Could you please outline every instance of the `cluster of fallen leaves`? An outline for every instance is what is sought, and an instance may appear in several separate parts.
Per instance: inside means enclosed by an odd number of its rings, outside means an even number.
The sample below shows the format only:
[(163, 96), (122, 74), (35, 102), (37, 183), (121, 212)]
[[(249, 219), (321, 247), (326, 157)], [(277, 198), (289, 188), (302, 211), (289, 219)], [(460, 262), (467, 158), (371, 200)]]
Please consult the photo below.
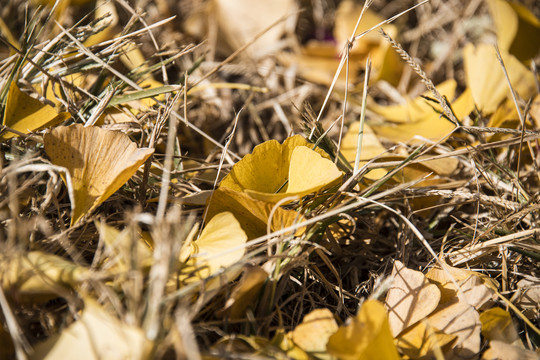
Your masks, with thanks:
[[(152, 76), (173, 59), (153, 67), (120, 27), (120, 15), (112, 1), (93, 1), (93, 26), (100, 29), (78, 39), (68, 31), (58, 33), (77, 50), (61, 54), (59, 64), (40, 60), (58, 44), (52, 42), (36, 45), (41, 51), (34, 53), (1, 21), (0, 30), (12, 47), (2, 70), (3, 117), (0, 138), (2, 144), (1, 217), (2, 221), (0, 355), (6, 357), (109, 359), (167, 357), (173, 352), (180, 358), (243, 356), (306, 359), (469, 359), (537, 359), (540, 287), (535, 269), (514, 286), (514, 297), (508, 297), (507, 263), (512, 250), (530, 262), (538, 261), (537, 216), (526, 209), (538, 199), (518, 174), (537, 172), (536, 147), (540, 118), (539, 76), (532, 70), (540, 47), (540, 22), (527, 7), (502, 0), (484, 1), (493, 22), (497, 47), (480, 40), (462, 47), (463, 80), (449, 78), (435, 86), (411, 56), (376, 31), (399, 42), (401, 29), (369, 8), (348, 0), (337, 3), (331, 41), (320, 39), (290, 45), (300, 13), (297, 1), (208, 1), (191, 11), (183, 27), (190, 36), (209, 39), (211, 50), (265, 68), (278, 67), (293, 73), (296, 80), (324, 86), (319, 116), (304, 123), (308, 133), (260, 143), (241, 159), (229, 148), (241, 125), (237, 114), (221, 142), (207, 135), (202, 151), (207, 157), (193, 177), (178, 175), (195, 164), (183, 156), (176, 125), (180, 120), (194, 131), (203, 132), (189, 121), (189, 103), (183, 102), (184, 119), (177, 111), (179, 99), (204, 102), (221, 88), (254, 94), (272, 92), (268, 85), (279, 81), (266, 71), (266, 85), (208, 81), (209, 76), (232, 62), (228, 58), (207, 74), (199, 61), (188, 62), (182, 81), (170, 86)], [(425, 214), (453, 196), (498, 209), (501, 222), (507, 209), (520, 225), (502, 227), (507, 236), (485, 230), (488, 237), (476, 237), (480, 221), (473, 222), (474, 236), (455, 245), (437, 241), (430, 231), (443, 222), (439, 216)], [(390, 233), (392, 257), (383, 249), (379, 261), (393, 267), (364, 293), (344, 288), (346, 266), (339, 260), (377, 262), (359, 258), (377, 250), (349, 250), (376, 244), (385, 218), (405, 224), (399, 231), (420, 244), (425, 272), (415, 270), (405, 254), (396, 251), (398, 235)], [(428, 91), (411, 97), (399, 95), (401, 103), (381, 103), (380, 96), (368, 96), (366, 85), (379, 84), (394, 96), (407, 69), (417, 71)], [(61, 319), (40, 320), (44, 340), (19, 324), (26, 310), (59, 301), (63, 310)], [(489, 194), (457, 191), (459, 173), (483, 178), (490, 188)], [(476, 160), (485, 149), (494, 163), (517, 156), (517, 175), (508, 167), (499, 169), (507, 178)], [(485, 258), (496, 263), (496, 253), (502, 257), (502, 280), (469, 268)], [(360, 120), (350, 118), (345, 105), (341, 117), (320, 119), (327, 107), (344, 99), (343, 103), (360, 110)], [(299, 283), (306, 294), (313, 281), (327, 290), (326, 297), (314, 291), (307, 307), (287, 286)], [(59, 25), (78, 3), (69, 1), (45, 2)], [(27, 175), (46, 174), (50, 180), (25, 194), (15, 184), (33, 179)], [(123, 209), (123, 201), (141, 206), (112, 216), (104, 203), (116, 203), (116, 209)], [(63, 63), (76, 64), (79, 71), (63, 72), (61, 81), (54, 75)], [(85, 72), (87, 58), (106, 71), (97, 75)], [(66, 245), (77, 231), (92, 239)], [(346, 121), (347, 133), (332, 140), (330, 135)], [(116, 59), (129, 73), (128, 77), (108, 64)], [(175, 58), (194, 52), (197, 46), (186, 46)], [(411, 214), (404, 216), (398, 199), (404, 199)], [(283, 129), (292, 131), (295, 125), (282, 119)], [(363, 217), (371, 217), (373, 229), (363, 225)], [(20, 226), (34, 226), (39, 231), (18, 231)], [(281, 115), (279, 100), (271, 107)], [(255, 111), (248, 99), (244, 111)], [(510, 152), (509, 145), (519, 145), (518, 151)], [(418, 212), (418, 226), (410, 221)], [(27, 154), (32, 148), (43, 157)], [(24, 217), (39, 219), (31, 225)], [(450, 235), (453, 225), (442, 230)], [(470, 225), (461, 231), (470, 235)]]

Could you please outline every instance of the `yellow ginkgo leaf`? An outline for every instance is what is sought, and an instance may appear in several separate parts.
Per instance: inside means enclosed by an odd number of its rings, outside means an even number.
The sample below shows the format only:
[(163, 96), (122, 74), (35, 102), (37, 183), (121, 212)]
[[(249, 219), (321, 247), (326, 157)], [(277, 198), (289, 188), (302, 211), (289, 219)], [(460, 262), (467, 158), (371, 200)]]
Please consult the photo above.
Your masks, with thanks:
[(426, 317), (438, 307), (441, 295), (436, 285), (430, 283), (421, 272), (406, 268), (402, 262), (395, 260), (392, 275), (394, 279), (385, 301), (386, 308), (388, 309), (388, 316), (390, 327), (394, 336), (398, 335), (405, 329)]
[[(438, 113), (432, 110), (431, 114), (426, 113), (426, 117), (416, 122), (395, 124), (373, 125), (372, 128), (379, 137), (395, 142), (424, 142), (418, 139), (423, 138), (430, 139), (434, 141), (438, 141), (447, 136), (454, 130), (455, 124), (443, 117)], [(451, 105), (452, 109), (457, 119), (461, 121), (465, 117), (474, 109), (474, 105), (470, 91), (464, 91)]]
[[(220, 187), (213, 192), (209, 200), (207, 211), (207, 219), (211, 219), (217, 214), (226, 211), (231, 212), (239, 222), (250, 240), (266, 234), (270, 215), (275, 204), (255, 199), (245, 193), (234, 191), (225, 187)], [(270, 226), (270, 231), (276, 231), (293, 225), (303, 220), (303, 217), (298, 213), (292, 210), (286, 210), (278, 206), (272, 214), (272, 220)], [(302, 229), (298, 229), (297, 232), (299, 235)]]
[[(115, 262), (116, 268), (121, 272), (126, 272), (132, 269), (132, 264), (142, 269), (149, 268), (152, 264), (153, 255), (151, 250), (139, 234), (132, 234), (130, 227), (120, 231), (111, 226), (96, 221), (96, 226), (100, 234), (100, 238), (105, 244), (107, 249), (111, 252), (112, 258), (111, 260)], [(115, 271), (109, 268), (109, 274)]]
[[(371, 56), (374, 73), (373, 78), (377, 80), (384, 80), (394, 85), (398, 85), (403, 65), (398, 54), (390, 45), (379, 33), (376, 29), (355, 40), (350, 52), (350, 60), (364, 62), (365, 57)], [(363, 5), (351, 0), (345, 0), (340, 3), (336, 12), (334, 31), (335, 36), (339, 52), (350, 38), (362, 11)], [(370, 9), (367, 9), (362, 16), (358, 27), (355, 33), (355, 36), (360, 34), (370, 29), (385, 20)], [(395, 40), (398, 33), (398, 28), (392, 24), (384, 24), (381, 28)]]
[(444, 352), (444, 357), (452, 359), (466, 358), (478, 353), (480, 350), (481, 336), (480, 338), (481, 329), (481, 325), (478, 312), (471, 306), (465, 302), (459, 301), (442, 305), (426, 319), (430, 326), (440, 330), (447, 334), (456, 336), (457, 340), (449, 350)]
[[(458, 166), (458, 160), (453, 158), (444, 158), (440, 159), (423, 161), (419, 163), (408, 165), (394, 177), (394, 180), (406, 182), (416, 180), (426, 176), (431, 172), (438, 175), (447, 176), (451, 174)], [(363, 130), (363, 136), (360, 167), (368, 161), (378, 156), (377, 162), (398, 161), (406, 160), (406, 156), (396, 155), (392, 153), (388, 153), (375, 134), (366, 123)], [(341, 145), (341, 151), (344, 156), (351, 164), (355, 162), (359, 127), (359, 123), (357, 122), (352, 124), (343, 139)], [(386, 174), (388, 169), (379, 168), (369, 171), (364, 177), (373, 180), (379, 179)], [(423, 159), (420, 156), (419, 160)]]
[[(254, 58), (260, 58), (269, 54), (273, 50), (277, 50), (276, 44), (287, 29), (287, 28), (295, 19), (294, 15), (297, 10), (296, 2), (289, 0), (261, 0), (257, 1), (245, 0), (237, 0), (233, 1), (223, 0), (213, 0), (211, 9), (213, 14), (213, 18), (217, 23), (220, 35), (233, 51), (238, 49), (253, 40), (256, 35), (264, 30), (268, 27), (282, 18), (284, 21), (279, 22), (266, 31), (263, 35), (247, 48), (247, 53)], [(290, 18), (285, 19), (286, 15)], [(241, 17), (242, 21), (238, 21)]]
[(488, 340), (491, 341), (495, 340), (522, 347), (523, 345), (514, 324), (510, 313), (499, 307), (495, 307), (490, 309), (489, 309), (480, 314), (481, 330), (482, 335)]
[[(328, 86), (332, 83), (340, 62), (335, 44), (326, 42), (311, 40), (302, 48), (302, 52), (298, 54), (294, 54), (289, 52), (283, 52), (279, 54), (278, 58), (286, 67), (294, 66), (298, 68), (298, 72), (301, 77), (311, 82)], [(349, 88), (358, 82), (357, 78), (363, 64), (359, 61), (351, 61), (349, 64), (349, 75), (348, 82)], [(346, 71), (341, 71), (337, 79), (336, 87), (340, 89), (344, 89), (347, 83)]]
[(99, 22), (94, 25), (95, 28), (102, 27), (106, 27), (101, 31), (91, 36), (83, 43), (87, 47), (98, 44), (101, 42), (114, 38), (114, 27), (118, 25), (119, 19), (118, 13), (117, 13), (114, 2), (112, 2), (105, 0), (97, 0), (95, 6), (94, 19), (97, 20), (99, 19)]
[[(381, 143), (369, 125), (365, 124), (364, 123), (362, 139), (362, 147), (360, 153), (360, 167), (362, 167), (367, 161), (372, 159), (385, 153), (386, 149)], [(346, 159), (352, 164), (354, 164), (357, 153), (358, 139), (360, 127), (360, 122), (355, 122), (350, 126), (348, 131), (341, 141), (341, 152)], [(375, 169), (368, 172), (365, 176), (369, 179), (378, 179), (386, 175), (387, 171), (383, 169)]]
[[(181, 261), (185, 261), (187, 256), (191, 262), (190, 264), (197, 268), (197, 276), (204, 279), (214, 274), (222, 268), (226, 268), (240, 260), (246, 252), (244, 245), (247, 240), (247, 236), (232, 213), (228, 212), (224, 212), (214, 216), (207, 224), (202, 231), (198, 239), (193, 240), (188, 237), (181, 252)], [(192, 237), (197, 233), (193, 230), (190, 236)]]
[(363, 303), (357, 316), (351, 318), (349, 324), (340, 327), (334, 335), (330, 336), (327, 346), (328, 353), (335, 356), (339, 359), (343, 360), (400, 359), (392, 337), (385, 309), (381, 303), (375, 300), (368, 300)]
[(490, 347), (486, 350), (482, 356), (482, 360), (498, 360), (502, 359), (519, 360), (538, 360), (538, 353), (534, 351), (525, 349), (520, 347), (509, 344), (502, 341), (493, 340), (489, 342)]
[(153, 153), (153, 149), (144, 148), (138, 149), (135, 143), (130, 140), (128, 136), (120, 132), (107, 130), (96, 127), (85, 127), (78, 124), (65, 127), (57, 127), (44, 136), (45, 151), (53, 163), (68, 169), (71, 176), (74, 193), (74, 201), (71, 225), (77, 223), (83, 216), (96, 208), (121, 187)]
[(487, 3), (497, 30), (497, 39), (499, 47), (513, 55), (518, 59), (523, 62), (527, 61), (536, 56), (540, 48), (540, 20), (525, 6), (514, 2), (510, 2), (503, 0), (488, 0)]
[(286, 193), (291, 194), (297, 193), (300, 196), (314, 192), (331, 184), (342, 177), (342, 173), (333, 162), (326, 159), (316, 152), (305, 146), (299, 146), (294, 148), (291, 156), (289, 170), (288, 185)]
[(291, 196), (300, 197), (313, 193), (336, 184), (340, 181), (342, 174), (335, 164), (328, 159), (328, 155), (319, 149), (311, 150), (311, 145), (300, 134), (286, 139), (282, 145), (273, 139), (255, 147), (252, 153), (247, 155), (234, 166), (231, 171), (220, 183), (220, 187), (225, 187), (238, 192), (244, 192), (255, 199), (274, 203)]
[[(2, 124), (12, 129), (22, 133), (27, 134), (31, 132), (40, 130), (47, 127), (54, 126), (68, 119), (71, 115), (67, 112), (57, 113), (51, 105), (47, 105), (21, 91), (14, 80), (10, 86), (7, 97), (4, 118)], [(0, 134), (0, 142), (9, 139), (18, 135), (7, 130)]]
[(79, 319), (60, 333), (52, 336), (44, 342), (35, 347), (31, 359), (59, 359), (57, 358), (88, 360), (109, 359), (113, 360), (118, 359), (149, 359), (152, 348), (151, 342), (146, 338), (142, 329), (123, 323), (105, 311), (101, 305), (88, 297), (84, 300), (85, 306)]
[(40, 300), (52, 297), (56, 297), (68, 288), (75, 287), (89, 277), (89, 271), (86, 267), (77, 265), (74, 263), (61, 257), (39, 251), (34, 251), (26, 254), (11, 255), (0, 262), (4, 265), (0, 268), (1, 276), (0, 275), (2, 289), (22, 295), (32, 296), (32, 300)]
[[(403, 104), (383, 106), (376, 104), (369, 105), (369, 109), (382, 116), (385, 120), (398, 123), (414, 123), (425, 119), (433, 115), (435, 109), (440, 112), (442, 111), (440, 105), (435, 101), (428, 101), (423, 97), (433, 98), (432, 92), (428, 90), (421, 96), (408, 100)], [(436, 87), (438, 91), (442, 96), (446, 97), (448, 101), (452, 101), (454, 98), (455, 91), (457, 84), (455, 80), (451, 79), (440, 84)]]
[(425, 358), (435, 358), (434, 353), (439, 349), (446, 352), (457, 338), (456, 335), (447, 334), (440, 330), (430, 326), (429, 322), (422, 320), (402, 333), (396, 340), (396, 344), (402, 353), (412, 359)]
[(331, 311), (325, 308), (320, 309), (316, 309), (305, 315), (301, 323), (294, 328), (289, 334), (294, 343), (307, 353), (315, 356), (320, 359), (329, 358), (328, 354), (326, 354), (326, 345), (330, 337), (338, 331), (338, 325)]
[[(478, 309), (489, 303), (494, 299), (496, 290), (498, 286), (495, 280), (486, 275), (473, 271), (445, 265), (446, 271), (438, 267), (431, 268), (425, 276), (438, 286), (441, 293), (441, 298), (440, 303), (443, 304), (447, 302), (457, 300), (459, 295), (463, 295), (466, 302)], [(459, 293), (453, 281), (459, 286), (461, 293)]]
[[(509, 86), (500, 63), (497, 59), (495, 49), (492, 45), (482, 44), (475, 46), (469, 43), (465, 47), (463, 51), (464, 65), (468, 87), (471, 89), (473, 99), (477, 107), (485, 114), (489, 114), (493, 113), (502, 101), (511, 95)], [(536, 92), (536, 84), (534, 74), (515, 57), (504, 50), (500, 49), (501, 56), (504, 62), (511, 84), (518, 96), (527, 100)]]
[(229, 298), (226, 302), (223, 309), (220, 313), (224, 314), (228, 319), (238, 319), (245, 317), (246, 311), (249, 307), (257, 306), (257, 297), (264, 284), (267, 280), (270, 274), (260, 266), (254, 266), (248, 265), (245, 269), (242, 277), (236, 285)]

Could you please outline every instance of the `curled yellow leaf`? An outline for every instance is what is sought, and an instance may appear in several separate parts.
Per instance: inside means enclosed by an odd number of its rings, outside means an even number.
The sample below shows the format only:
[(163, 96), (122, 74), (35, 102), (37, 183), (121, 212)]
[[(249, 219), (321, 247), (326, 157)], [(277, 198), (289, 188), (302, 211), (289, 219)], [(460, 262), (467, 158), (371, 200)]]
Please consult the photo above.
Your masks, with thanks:
[(274, 140), (268, 141), (255, 147), (252, 153), (247, 155), (234, 166), (231, 171), (220, 183), (220, 187), (228, 188), (235, 191), (244, 192), (253, 198), (258, 200), (275, 203), (287, 197), (301, 197), (338, 183), (342, 176), (342, 172), (328, 159), (328, 155), (319, 149), (311, 150), (311, 145), (300, 134), (287, 139), (281, 144)]

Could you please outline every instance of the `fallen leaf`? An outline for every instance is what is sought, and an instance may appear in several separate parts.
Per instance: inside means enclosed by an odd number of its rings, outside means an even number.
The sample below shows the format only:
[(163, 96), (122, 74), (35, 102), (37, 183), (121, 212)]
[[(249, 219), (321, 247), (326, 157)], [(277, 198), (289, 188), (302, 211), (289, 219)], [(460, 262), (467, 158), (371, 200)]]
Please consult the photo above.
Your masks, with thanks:
[(482, 356), (482, 360), (538, 360), (538, 355), (535, 351), (528, 350), (512, 345), (506, 343), (501, 341), (490, 341), (490, 347), (486, 350)]
[[(448, 136), (455, 128), (455, 124), (445, 118), (440, 114), (433, 110), (431, 114), (426, 113), (424, 118), (415, 122), (407, 123), (386, 123), (382, 125), (373, 125), (372, 128), (378, 136), (396, 143), (402, 142), (407, 143), (425, 143), (421, 138), (430, 139), (434, 141), (438, 141)], [(453, 112), (460, 122), (474, 110), (474, 104), (470, 91), (466, 90), (454, 101), (450, 104)]]
[(379, 302), (375, 300), (367, 300), (362, 305), (358, 314), (354, 317), (349, 319), (347, 324), (340, 327), (334, 335), (330, 336), (327, 346), (328, 353), (342, 360), (399, 359), (398, 353), (392, 337), (386, 312), (384, 306)]
[[(294, 67), (298, 72), (299, 76), (308, 81), (318, 84), (329, 86), (332, 84), (336, 71), (341, 63), (334, 43), (323, 42), (311, 40), (302, 48), (299, 54), (287, 52), (283, 52), (278, 55), (279, 61), (287, 67)], [(358, 81), (358, 74), (362, 68), (362, 63), (358, 61), (350, 61), (349, 66), (349, 77), (347, 82), (346, 71), (341, 71), (336, 82), (336, 87), (343, 90), (348, 82), (349, 87), (353, 87)]]
[(493, 19), (497, 32), (497, 39), (499, 47), (507, 51), (521, 61), (525, 62), (537, 55), (540, 48), (540, 22), (530, 10), (525, 6), (514, 2), (510, 2), (502, 0), (488, 0), (487, 3)]
[(338, 326), (332, 313), (327, 309), (323, 308), (321, 309), (316, 309), (305, 315), (302, 321), (290, 334), (293, 342), (308, 354), (315, 356), (318, 358), (325, 358), (326, 352), (326, 348), (329, 338), (338, 331)]
[(146, 339), (142, 329), (122, 323), (117, 318), (110, 315), (95, 301), (88, 298), (84, 301), (85, 307), (78, 321), (66, 328), (59, 334), (51, 336), (48, 340), (36, 346), (31, 359), (57, 359), (61, 358), (87, 360), (110, 359), (149, 359), (152, 348), (150, 341)]
[(277, 50), (276, 45), (289, 26), (296, 22), (295, 12), (297, 11), (296, 2), (289, 0), (261, 0), (257, 1), (243, 0), (227, 1), (229, 0), (213, 0), (213, 7), (215, 19), (218, 27), (220, 36), (222, 36), (234, 52), (254, 39), (255, 36), (282, 18), (289, 17), (283, 21), (278, 23), (267, 31), (256, 41), (247, 48), (247, 53), (252, 57), (256, 59), (266, 56), (273, 51)]
[(275, 140), (268, 141), (255, 147), (252, 153), (247, 155), (232, 167), (232, 171), (220, 182), (220, 187), (227, 188), (239, 192), (244, 192), (253, 198), (258, 200), (275, 203), (287, 197), (302, 197), (336, 184), (341, 180), (343, 174), (332, 161), (328, 160), (328, 155), (319, 149), (311, 150), (311, 145), (301, 135), (296, 135), (285, 140), (281, 145)]
[[(485, 114), (489, 114), (493, 113), (502, 101), (510, 96), (510, 92), (509, 85), (503, 72), (501, 65), (497, 59), (495, 50), (493, 46), (486, 44), (481, 44), (476, 47), (470, 43), (465, 46), (463, 51), (464, 63), (467, 85), (471, 90), (474, 101), (477, 107)], [(504, 62), (511, 84), (518, 96), (527, 100), (536, 92), (536, 86), (534, 74), (515, 57), (502, 49), (500, 49), (501, 56)]]
[(240, 319), (245, 316), (246, 310), (250, 307), (257, 304), (257, 297), (264, 284), (270, 275), (260, 266), (248, 266), (244, 270), (244, 274), (238, 283), (234, 288), (229, 298), (226, 302), (223, 309), (220, 313), (225, 314), (228, 319)]
[[(364, 124), (362, 139), (362, 145), (360, 153), (360, 159), (361, 159), (359, 167), (362, 167), (367, 161), (372, 159), (385, 153), (386, 149), (381, 143), (369, 125)], [(349, 128), (341, 143), (341, 148), (340, 150), (344, 157), (352, 164), (354, 164), (356, 158), (359, 132), (360, 128), (360, 122), (354, 122)], [(384, 169), (372, 169), (365, 176), (369, 179), (376, 180), (386, 175), (387, 171)]]
[[(67, 112), (57, 113), (51, 105), (47, 105), (21, 91), (14, 80), (10, 86), (6, 101), (6, 106), (2, 124), (9, 127), (14, 130), (26, 134), (46, 128), (54, 126), (68, 119), (71, 115)], [(16, 134), (6, 130), (0, 134), (0, 142), (19, 136)]]
[(0, 263), (3, 265), (0, 267), (2, 288), (8, 291), (21, 295), (31, 297), (32, 300), (37, 300), (46, 299), (60, 295), (67, 289), (76, 288), (79, 284), (88, 279), (90, 275), (88, 268), (76, 264), (59, 256), (38, 251), (34, 251), (24, 254), (11, 255), (9, 258), (4, 258)]
[(447, 334), (440, 330), (430, 325), (428, 321), (422, 320), (406, 330), (396, 338), (396, 344), (401, 353), (412, 359), (425, 358), (436, 358), (435, 353), (438, 351), (447, 351), (453, 344), (457, 337), (456, 335)]
[[(368, 108), (388, 121), (399, 123), (412, 123), (424, 120), (432, 115), (435, 111), (442, 112), (440, 105), (436, 102), (426, 100), (426, 98), (424, 97), (433, 98), (433, 94), (429, 89), (421, 95), (413, 99), (406, 99), (405, 103), (401, 104), (383, 106), (375, 103), (368, 106)], [(451, 79), (443, 82), (436, 86), (437, 91), (450, 102), (454, 99), (455, 91), (457, 84), (455, 80)]]
[(216, 273), (222, 268), (226, 268), (240, 260), (247, 251), (244, 246), (247, 240), (247, 236), (232, 213), (228, 212), (223, 212), (214, 216), (207, 224), (202, 231), (198, 239), (192, 239), (197, 231), (192, 231), (190, 235), (186, 240), (181, 251), (180, 260), (183, 262), (190, 260), (190, 265), (196, 268), (197, 277), (204, 279)]
[[(398, 85), (403, 65), (398, 54), (383, 37), (379, 34), (378, 29), (374, 29), (356, 40), (349, 52), (352, 61), (358, 61), (364, 64), (366, 56), (371, 55), (373, 70), (372, 78), (376, 80), (384, 80), (393, 85)], [(337, 42), (338, 51), (341, 51), (343, 47), (350, 38), (362, 11), (363, 5), (359, 3), (349, 0), (341, 1), (336, 11), (334, 31), (334, 36)], [(380, 23), (384, 20), (369, 8), (363, 14), (354, 36), (359, 35)], [(391, 37), (396, 40), (398, 33), (398, 28), (392, 24), (385, 24), (380, 27)]]
[[(235, 217), (239, 222), (246, 233), (249, 239), (254, 239), (267, 233), (268, 224), (270, 215), (275, 206), (274, 203), (258, 200), (251, 197), (246, 193), (234, 191), (225, 187), (220, 187), (213, 192), (209, 200), (206, 214), (207, 219), (211, 219), (217, 214), (226, 211), (233, 213)], [(300, 214), (292, 210), (287, 210), (280, 207), (276, 207), (271, 220), (270, 231), (276, 231), (293, 225), (300, 222), (304, 219)], [(295, 234), (300, 235), (304, 229), (299, 227)]]
[[(324, 41), (310, 40), (301, 50), (300, 54), (280, 53), (278, 58), (286, 66), (297, 66), (299, 75), (309, 81), (329, 86), (333, 81), (336, 72), (340, 64), (344, 46), (352, 34), (362, 9), (361, 5), (356, 4), (352, 1), (347, 0), (340, 3), (336, 12), (335, 25), (333, 32), (335, 41)], [(400, 57), (383, 37), (375, 29), (370, 32), (356, 39), (352, 48), (349, 53), (349, 60), (348, 65), (349, 69), (348, 80), (344, 65), (335, 82), (338, 88), (345, 88), (347, 83), (351, 88), (357, 87), (358, 81), (358, 75), (365, 66), (365, 60), (369, 54), (372, 60), (372, 70), (371, 79), (376, 80), (384, 80), (394, 85), (398, 85), (403, 66)], [(382, 22), (384, 20), (368, 8), (364, 13), (355, 35), (359, 34)], [(381, 27), (395, 40), (398, 32), (397, 26), (390, 24), (386, 24)]]
[(525, 316), (531, 319), (538, 315), (540, 311), (540, 281), (534, 281), (525, 279), (521, 279), (517, 284), (517, 295), (514, 304), (520, 308)]
[(480, 314), (480, 321), (482, 326), (481, 333), (487, 340), (491, 341), (496, 340), (524, 348), (515, 327), (510, 313), (499, 307), (495, 307), (490, 309), (489, 309)]
[(45, 150), (53, 164), (67, 168), (70, 173), (73, 184), (74, 197), (71, 225), (76, 224), (82, 217), (95, 209), (121, 187), (153, 153), (154, 149), (144, 148), (138, 149), (136, 145), (123, 133), (105, 130), (97, 127), (87, 127), (77, 124), (75, 125), (58, 127), (44, 135)]
[[(115, 262), (118, 271), (122, 273), (126, 273), (134, 268), (138, 269), (146, 269), (152, 266), (153, 258), (152, 250), (139, 234), (132, 234), (132, 230), (128, 227), (122, 231), (120, 231), (105, 223), (96, 221), (96, 226), (99, 232), (101, 239), (112, 256), (111, 260)], [(116, 271), (109, 268), (108, 273), (113, 273)]]
[(454, 346), (449, 350), (444, 353), (445, 358), (449, 359), (468, 359), (478, 354), (480, 350), (480, 341), (481, 325), (478, 312), (471, 306), (464, 302), (457, 302), (443, 305), (429, 316), (427, 320), (430, 325), (448, 334), (457, 336), (457, 340)]
[(466, 302), (478, 310), (483, 308), (493, 303), (496, 298), (496, 290), (498, 285), (494, 280), (487, 276), (474, 271), (462, 269), (446, 265), (446, 271), (438, 267), (431, 268), (425, 276), (437, 285), (441, 293), (441, 298), (440, 303), (443, 304), (450, 301), (455, 301), (460, 294), (450, 276), (455, 280), (463, 295)]
[(394, 337), (398, 335), (407, 328), (413, 325), (430, 314), (437, 308), (441, 295), (436, 285), (430, 283), (421, 272), (406, 268), (402, 262), (395, 260), (392, 275), (394, 279), (391, 287), (387, 294), (385, 305), (388, 310), (388, 318), (391, 330)]

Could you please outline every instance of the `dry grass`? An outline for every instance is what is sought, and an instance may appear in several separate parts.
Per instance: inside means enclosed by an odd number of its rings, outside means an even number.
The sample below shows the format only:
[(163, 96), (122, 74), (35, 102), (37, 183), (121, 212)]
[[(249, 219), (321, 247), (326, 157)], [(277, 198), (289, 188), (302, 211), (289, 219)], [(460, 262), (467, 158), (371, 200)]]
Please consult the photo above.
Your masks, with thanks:
[[(204, 40), (187, 34), (182, 25), (189, 15), (202, 7), (204, 1), (167, 1), (143, 2), (135, 7), (121, 0), (115, 1), (123, 38), (88, 47), (81, 44), (97, 29), (91, 26), (93, 3), (69, 8), (61, 29), (46, 11), (24, 0), (11, 0), (0, 9), (0, 17), (19, 39), (20, 49), (8, 48), (4, 35), (0, 44), (0, 89), (6, 89), (14, 77), (28, 94), (39, 96), (34, 89), (53, 84), (58, 85), (58, 108), (73, 115), (66, 123), (84, 123), (101, 115), (115, 91), (136, 90), (143, 73), (128, 70), (119, 60), (124, 44), (138, 44), (155, 78), (167, 84), (187, 85), (183, 93), (156, 96), (157, 104), (130, 116), (130, 122), (103, 125), (127, 134), (140, 146), (156, 147), (155, 155), (135, 176), (85, 220), (70, 228), (70, 200), (59, 173), (41, 164), (49, 164), (39, 132), (0, 143), (0, 268), (16, 255), (38, 250), (62, 256), (93, 271), (81, 287), (127, 323), (140, 326), (155, 343), (153, 358), (247, 357), (276, 358), (269, 349), (259, 351), (243, 337), (256, 335), (270, 340), (276, 333), (293, 329), (311, 309), (325, 307), (343, 319), (355, 313), (364, 298), (385, 292), (384, 278), (391, 272), (393, 260), (403, 261), (410, 269), (425, 270), (433, 266), (441, 252), (452, 265), (476, 270), (499, 281), (501, 294), (510, 300), (522, 278), (538, 281), (540, 253), (539, 233), (540, 183), (538, 158), (540, 129), (486, 129), (478, 112), (471, 113), (444, 142), (419, 148), (414, 145), (396, 144), (414, 156), (407, 161), (375, 162), (362, 169), (391, 168), (422, 163), (428, 158), (458, 158), (459, 166), (444, 185), (427, 187), (393, 183), (388, 177), (375, 184), (364, 181), (365, 187), (344, 186), (333, 196), (321, 195), (287, 205), (314, 220), (305, 236), (296, 238), (286, 233), (270, 235), (248, 243), (248, 252), (239, 267), (278, 263), (245, 317), (230, 320), (221, 312), (239, 280), (221, 284), (217, 290), (205, 291), (203, 283), (187, 286), (169, 281), (178, 268), (178, 253), (193, 224), (203, 219), (204, 206), (184, 205), (180, 198), (214, 188), (218, 169), (221, 177), (257, 144), (272, 139), (283, 140), (292, 133), (314, 133), (334, 158), (340, 132), (338, 124), (322, 135), (343, 114), (345, 130), (365, 109), (351, 100), (343, 111), (343, 93), (333, 92), (319, 114), (329, 87), (309, 83), (271, 57), (258, 63), (246, 56), (243, 48), (232, 55), (211, 36)], [(462, 62), (453, 55), (465, 42), (478, 36), (488, 11), (482, 1), (432, 1), (395, 20), (403, 29), (399, 42), (430, 84), (456, 77), (461, 92), (465, 87)], [(0, 330), (9, 330), (16, 350), (9, 356), (23, 358), (31, 347), (73, 322), (81, 299), (75, 291), (64, 288), (45, 302), (22, 299), (17, 292), (4, 287)], [(111, 276), (106, 267), (115, 257), (107, 253), (96, 226), (100, 221), (130, 231), (134, 240), (139, 232), (152, 236), (155, 264), (147, 270), (132, 262), (127, 272)], [(299, 1), (303, 7), (289, 48), (331, 29), (336, 2), (330, 1)], [(414, 67), (407, 66), (397, 88), (417, 95), (425, 90)], [(414, 5), (414, 1), (374, 1), (373, 8), (387, 18)], [(540, 338), (516, 315), (523, 341), (535, 350)], [(375, 84), (369, 92), (380, 103), (392, 101), (385, 85)], [(246, 84), (246, 90), (220, 85), (225, 83)], [(174, 18), (149, 30), (145, 28), (170, 16)], [(69, 79), (69, 75), (82, 72), (82, 83)], [(446, 44), (448, 51), (433, 54), (439, 44)], [(5, 107), (6, 90), (1, 90), (0, 107)], [(527, 103), (518, 102), (528, 122)], [(538, 4), (530, 0), (530, 8), (539, 13)], [(540, 327), (538, 312), (532, 322)], [(498, 141), (486, 139), (494, 133)], [(454, 118), (447, 107), (445, 116)]]

